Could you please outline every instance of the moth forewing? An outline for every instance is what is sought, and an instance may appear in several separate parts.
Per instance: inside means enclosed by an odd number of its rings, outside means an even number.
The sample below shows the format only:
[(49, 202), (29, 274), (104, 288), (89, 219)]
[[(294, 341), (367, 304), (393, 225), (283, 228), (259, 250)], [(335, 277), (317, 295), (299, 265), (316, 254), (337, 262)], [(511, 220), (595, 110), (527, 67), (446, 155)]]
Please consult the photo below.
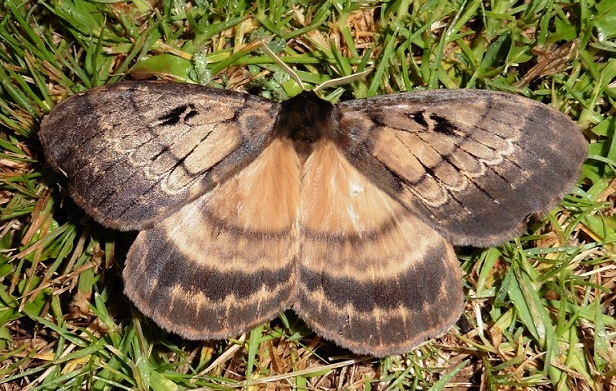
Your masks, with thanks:
[[(371, 154), (385, 169), (362, 171), (374, 183), (380, 183), (383, 190), (420, 217), (456, 245), (490, 246), (499, 244), (521, 232), (527, 215), (547, 210), (556, 204), (575, 184), (587, 153), (587, 144), (576, 125), (567, 116), (547, 106), (529, 99), (499, 92), (472, 90), (435, 90), (344, 102), (340, 104), (342, 126), (351, 129), (369, 129), (370, 136), (361, 137)], [(367, 165), (349, 154), (350, 161), (357, 166)]]
[(100, 223), (111, 228), (123, 230), (139, 230), (149, 228), (240, 170), (257, 157), (271, 140), (271, 131), (279, 107), (278, 103), (244, 94), (194, 85), (159, 82), (125, 82), (92, 89), (68, 99), (55, 107), (43, 120), (39, 134), (47, 159), (54, 169), (64, 172), (69, 178), (68, 188), (73, 199)]

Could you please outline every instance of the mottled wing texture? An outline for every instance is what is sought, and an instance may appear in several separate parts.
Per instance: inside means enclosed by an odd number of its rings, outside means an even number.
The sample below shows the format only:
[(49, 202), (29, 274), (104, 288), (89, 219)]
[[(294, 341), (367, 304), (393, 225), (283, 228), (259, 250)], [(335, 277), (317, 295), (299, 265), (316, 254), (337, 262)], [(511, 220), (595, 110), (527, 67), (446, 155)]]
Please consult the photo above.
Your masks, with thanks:
[(122, 230), (139, 230), (152, 227), (155, 222), (172, 214), (189, 202), (236, 173), (257, 157), (271, 139), (271, 132), (279, 107), (277, 103), (250, 95), (193, 85), (161, 82), (125, 82), (93, 89), (73, 97), (57, 105), (43, 121), (39, 135), (49, 163), (57, 170), (69, 178), (69, 190), (76, 203), (101, 223), (109, 227)]
[(318, 141), (303, 168), (300, 214), (301, 247), (298, 280), (298, 298), (294, 308), (303, 319), (319, 334), (357, 353), (381, 356), (408, 351), (430, 338), (443, 333), (457, 320), (462, 310), (463, 299), (459, 264), (452, 247), (441, 235), (377, 187), (348, 162), (339, 148), (330, 140)]
[(499, 244), (520, 232), (528, 215), (544, 211), (555, 204), (573, 187), (587, 153), (587, 144), (576, 125), (565, 115), (540, 103), (518, 96), (496, 92), (469, 90), (436, 90), (383, 96), (339, 103), (341, 133), (350, 135), (344, 156), (372, 182), (456, 245), (489, 246)]
[(190, 339), (219, 339), (240, 334), (259, 324), (270, 320), (289, 307), (295, 296), (295, 276), (298, 247), (297, 216), (300, 188), (299, 162), (289, 139), (275, 139), (260, 156), (238, 174), (214, 190), (199, 198), (151, 229), (141, 232), (130, 250), (123, 274), (126, 294), (142, 312), (153, 319), (164, 328)]

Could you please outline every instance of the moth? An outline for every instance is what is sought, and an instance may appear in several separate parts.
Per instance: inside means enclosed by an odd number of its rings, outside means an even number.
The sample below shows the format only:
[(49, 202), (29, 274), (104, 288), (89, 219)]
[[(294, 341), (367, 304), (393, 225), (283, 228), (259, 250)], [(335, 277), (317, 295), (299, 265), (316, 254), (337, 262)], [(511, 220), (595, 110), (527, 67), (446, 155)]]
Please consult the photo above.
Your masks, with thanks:
[(186, 84), (137, 81), (95, 88), (59, 103), (41, 123), (40, 139), (50, 166), (68, 178), (68, 189), (74, 201), (99, 223), (112, 229), (141, 231), (129, 251), (123, 273), (126, 294), (139, 310), (165, 329), (191, 340), (220, 339), (237, 335), (276, 317), (282, 311), (291, 307), (316, 333), (356, 353), (381, 356), (410, 351), (426, 340), (445, 333), (460, 317), (464, 303), (460, 268), (453, 245), (495, 246), (520, 233), (528, 216), (554, 206), (575, 184), (588, 147), (576, 125), (564, 114), (527, 98), (497, 92), (473, 90), (439, 90), (396, 94), (340, 102), (333, 105), (309, 91), (281, 103), (246, 94)]

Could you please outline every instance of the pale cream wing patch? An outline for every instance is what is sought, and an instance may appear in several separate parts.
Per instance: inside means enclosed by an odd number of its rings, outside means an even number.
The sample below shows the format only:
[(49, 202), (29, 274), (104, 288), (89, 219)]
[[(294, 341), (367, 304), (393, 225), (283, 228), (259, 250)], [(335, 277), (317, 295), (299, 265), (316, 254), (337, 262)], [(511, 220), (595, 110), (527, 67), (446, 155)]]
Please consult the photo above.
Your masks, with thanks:
[(190, 339), (219, 339), (239, 334), (274, 317), (290, 305), (295, 298), (295, 265), (297, 254), (297, 235), (296, 224), (299, 201), (299, 163), (290, 140), (275, 139), (258, 158), (238, 174), (211, 192), (199, 198), (151, 229), (141, 232), (130, 250), (124, 272), (125, 292), (141, 311), (166, 329)]
[(332, 141), (319, 141), (303, 167), (300, 216), (301, 248), (298, 278), (299, 297), (294, 309), (319, 334), (355, 352), (380, 356), (413, 349), (425, 340), (443, 333), (452, 326), (461, 314), (463, 300), (459, 264), (451, 245), (440, 235), (374, 185), (348, 162)]

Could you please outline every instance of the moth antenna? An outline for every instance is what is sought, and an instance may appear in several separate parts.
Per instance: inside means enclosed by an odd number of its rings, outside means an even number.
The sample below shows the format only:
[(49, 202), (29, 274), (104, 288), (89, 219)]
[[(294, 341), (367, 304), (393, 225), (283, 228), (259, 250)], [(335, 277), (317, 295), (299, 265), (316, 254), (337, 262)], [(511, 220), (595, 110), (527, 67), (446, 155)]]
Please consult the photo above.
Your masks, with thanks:
[(363, 71), (352, 75), (344, 76), (326, 81), (320, 84), (313, 89), (315, 93), (322, 89), (327, 88), (339, 86), (348, 84), (356, 80), (362, 79), (366, 76), (371, 72), (372, 72), (374, 68), (370, 68)]
[[(320, 84), (313, 89), (315, 93), (321, 90), (321, 89), (339, 86), (348, 84), (356, 80), (362, 79), (375, 69), (374, 68), (370, 68), (355, 74), (328, 80)], [(261, 42), (261, 47), (270, 58), (278, 65), (299, 85), (301, 89), (305, 91), (306, 87), (299, 77), (297, 73), (292, 69), (276, 54), (267, 46), (265, 42)]]
[(263, 42), (261, 45), (266, 54), (278, 65), (299, 85), (302, 90), (306, 90), (305, 86), (295, 71), (282, 61), (282, 59), (277, 55)]

